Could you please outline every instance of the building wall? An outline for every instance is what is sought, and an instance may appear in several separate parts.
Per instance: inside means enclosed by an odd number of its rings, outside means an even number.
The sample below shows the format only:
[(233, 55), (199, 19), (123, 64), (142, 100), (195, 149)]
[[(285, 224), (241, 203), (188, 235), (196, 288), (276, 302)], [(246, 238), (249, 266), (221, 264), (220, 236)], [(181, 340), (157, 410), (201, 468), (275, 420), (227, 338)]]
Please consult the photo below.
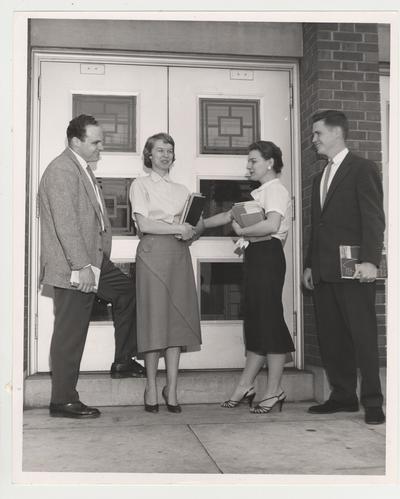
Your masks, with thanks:
[[(107, 20), (31, 19), (29, 29), (29, 48), (74, 50), (81, 49), (99, 49), (113, 51), (146, 52), (149, 56), (158, 52), (177, 54), (229, 56), (234, 55), (282, 59), (287, 58), (299, 60), (301, 72), (301, 119), (303, 218), (303, 241), (307, 241), (310, 221), (309, 214), (311, 178), (321, 167), (310, 147), (311, 124), (310, 115), (321, 108), (332, 108), (343, 109), (350, 115), (352, 130), (350, 146), (361, 154), (380, 162), (381, 155), (378, 61), (389, 61), (389, 29), (387, 25), (345, 23), (341, 24), (330, 24), (215, 22)], [(305, 362), (320, 365), (311, 296), (304, 296)], [(377, 299), (377, 309), (380, 333), (379, 340), (382, 365), (385, 361), (385, 294), (384, 285), (380, 284)], [(25, 310), (28, 304), (28, 277), (26, 283)], [(25, 331), (29, 330), (26, 313)], [(29, 243), (27, 239), (26, 248), (28, 254)], [(26, 259), (27, 277), (29, 272)]]
[(380, 63), (390, 63), (390, 25), (386, 24), (378, 24), (378, 38), (379, 60)]
[[(324, 162), (317, 159), (311, 144), (312, 122), (311, 117), (315, 112), (326, 109), (337, 109), (345, 112), (349, 119), (350, 131), (348, 141), (349, 148), (357, 154), (374, 161), (381, 167), (382, 152), (379, 77), (378, 25), (374, 24), (336, 23), (303, 24), (303, 57), (300, 64), (300, 77), (302, 164), (303, 222), (303, 254), (306, 250), (310, 229), (310, 212), (312, 177), (323, 168)], [(305, 292), (304, 302), (305, 364), (321, 365), (318, 348), (311, 295)], [(380, 360), (382, 365), (386, 363), (385, 314), (385, 284), (379, 282), (376, 307), (378, 316)]]
[(81, 49), (96, 49), (159, 52), (201, 54), (235, 55), (280, 57), (302, 57), (302, 40), (301, 23), (279, 23), (230, 22), (156, 21), (109, 20), (32, 19), (30, 23), (30, 42), (33, 47), (63, 47)]

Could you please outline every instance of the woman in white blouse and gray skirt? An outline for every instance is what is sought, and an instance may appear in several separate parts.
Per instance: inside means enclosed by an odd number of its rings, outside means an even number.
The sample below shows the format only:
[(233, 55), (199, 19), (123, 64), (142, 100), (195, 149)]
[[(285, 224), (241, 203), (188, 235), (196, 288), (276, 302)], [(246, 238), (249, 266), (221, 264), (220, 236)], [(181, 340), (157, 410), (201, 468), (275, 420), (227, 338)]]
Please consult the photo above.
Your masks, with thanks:
[(172, 137), (164, 133), (160, 133), (148, 138), (143, 151), (144, 164), (153, 171), (147, 176), (136, 178), (131, 187), (130, 194), (133, 217), (139, 231), (140, 238), (136, 258), (136, 284), (138, 352), (144, 356), (147, 376), (147, 381), (144, 396), (144, 404), (146, 412), (159, 412), (156, 379), (159, 357), (164, 354), (167, 374), (167, 384), (162, 390), (162, 396), (170, 412), (182, 412), (177, 399), (177, 383), (180, 352), (200, 350), (201, 336), (197, 294), (188, 243), (195, 235), (194, 228), (188, 224), (180, 224), (179, 220), (189, 194), (188, 189), (183, 185), (173, 182), (168, 174), (175, 159), (175, 145)]
[[(291, 199), (287, 190), (278, 178), (283, 166), (281, 149), (270, 141), (259, 141), (249, 145), (247, 168), (250, 180), (258, 181), (262, 186), (252, 191), (251, 195), (265, 211), (266, 219), (251, 226), (243, 228), (233, 220), (232, 226), (237, 235), (251, 242), (245, 250), (244, 261), (244, 329), (246, 352), (246, 363), (239, 381), (230, 398), (221, 405), (225, 408), (233, 408), (244, 402), (249, 404), (251, 413), (268, 414), (276, 405), (281, 410), (286, 397), (281, 384), (286, 354), (295, 350), (294, 345), (283, 315), (282, 296), (286, 265), (283, 249), (289, 227)], [(251, 407), (255, 395), (255, 378), (266, 361), (268, 366), (267, 386), (263, 393), (257, 397), (258, 401), (257, 406)], [(227, 223), (228, 211), (203, 220), (197, 230), (201, 231), (205, 228), (213, 227)]]

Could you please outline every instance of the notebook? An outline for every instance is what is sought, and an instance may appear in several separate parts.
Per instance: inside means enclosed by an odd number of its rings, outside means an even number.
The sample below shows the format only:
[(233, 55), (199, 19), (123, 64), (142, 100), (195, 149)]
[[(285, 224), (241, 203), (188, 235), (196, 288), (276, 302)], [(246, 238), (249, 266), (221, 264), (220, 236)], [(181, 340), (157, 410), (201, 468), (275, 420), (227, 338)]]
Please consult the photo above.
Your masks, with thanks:
[(190, 194), (186, 203), (180, 219), (180, 224), (187, 223), (193, 226), (196, 226), (203, 212), (206, 200), (205, 196), (200, 193), (193, 193)]
[[(339, 252), (341, 275), (342, 278), (353, 279), (354, 273), (356, 272), (359, 261), (359, 256), (360, 246), (354, 245), (339, 245)], [(382, 254), (381, 261), (377, 270), (377, 279), (383, 279), (387, 277), (387, 259), (385, 250)]]
[[(72, 287), (77, 287), (79, 284), (79, 270), (73, 270), (71, 273), (70, 283)], [(99, 283), (100, 273), (100, 268), (91, 265), (91, 268), (94, 274), (95, 278), (95, 284), (94, 291), (97, 291)]]

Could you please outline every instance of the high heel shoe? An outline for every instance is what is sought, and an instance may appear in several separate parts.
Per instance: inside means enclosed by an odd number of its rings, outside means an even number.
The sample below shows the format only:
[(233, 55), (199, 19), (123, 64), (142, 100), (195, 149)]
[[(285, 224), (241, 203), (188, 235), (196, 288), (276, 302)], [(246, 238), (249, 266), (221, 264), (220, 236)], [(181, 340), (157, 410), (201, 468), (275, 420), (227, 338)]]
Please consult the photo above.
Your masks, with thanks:
[(155, 413), (159, 412), (159, 403), (152, 405), (146, 403), (146, 391), (144, 394), (144, 409), (146, 412)]
[(255, 390), (254, 386), (251, 386), (245, 393), (242, 398), (238, 401), (237, 401), (230, 399), (226, 401), (221, 404), (221, 407), (225, 408), (229, 408), (229, 409), (238, 407), (239, 405), (243, 403), (247, 403), (251, 408), (253, 400), (255, 396)]
[(165, 385), (162, 390), (162, 396), (164, 400), (168, 411), (174, 413), (181, 413), (182, 411), (182, 409), (180, 405), (179, 404), (175, 405), (172, 405), (168, 403), (168, 399), (166, 395), (165, 391), (167, 387)]
[[(279, 395), (275, 396), (269, 397), (260, 401), (254, 408), (250, 408), (250, 412), (254, 414), (266, 414), (272, 411), (272, 410), (275, 406), (279, 406), (279, 412), (283, 411), (282, 410), (283, 403), (285, 402), (286, 398), (286, 394), (282, 391)], [(262, 401), (263, 402), (274, 399), (276, 399), (275, 402), (270, 405), (262, 405)]]

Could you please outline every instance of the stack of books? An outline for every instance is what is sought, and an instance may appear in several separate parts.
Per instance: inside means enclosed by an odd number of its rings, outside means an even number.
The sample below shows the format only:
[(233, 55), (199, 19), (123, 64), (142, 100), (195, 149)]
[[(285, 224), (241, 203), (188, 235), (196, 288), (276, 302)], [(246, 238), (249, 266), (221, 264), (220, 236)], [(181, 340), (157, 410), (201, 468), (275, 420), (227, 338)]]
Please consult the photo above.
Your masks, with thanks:
[(204, 209), (206, 199), (205, 196), (200, 193), (193, 193), (189, 195), (187, 200), (180, 219), (180, 224), (187, 223), (195, 227), (201, 216)]
[(242, 227), (247, 227), (255, 224), (266, 219), (264, 210), (257, 201), (247, 201), (245, 202), (235, 203), (232, 208), (232, 214), (236, 222)]

